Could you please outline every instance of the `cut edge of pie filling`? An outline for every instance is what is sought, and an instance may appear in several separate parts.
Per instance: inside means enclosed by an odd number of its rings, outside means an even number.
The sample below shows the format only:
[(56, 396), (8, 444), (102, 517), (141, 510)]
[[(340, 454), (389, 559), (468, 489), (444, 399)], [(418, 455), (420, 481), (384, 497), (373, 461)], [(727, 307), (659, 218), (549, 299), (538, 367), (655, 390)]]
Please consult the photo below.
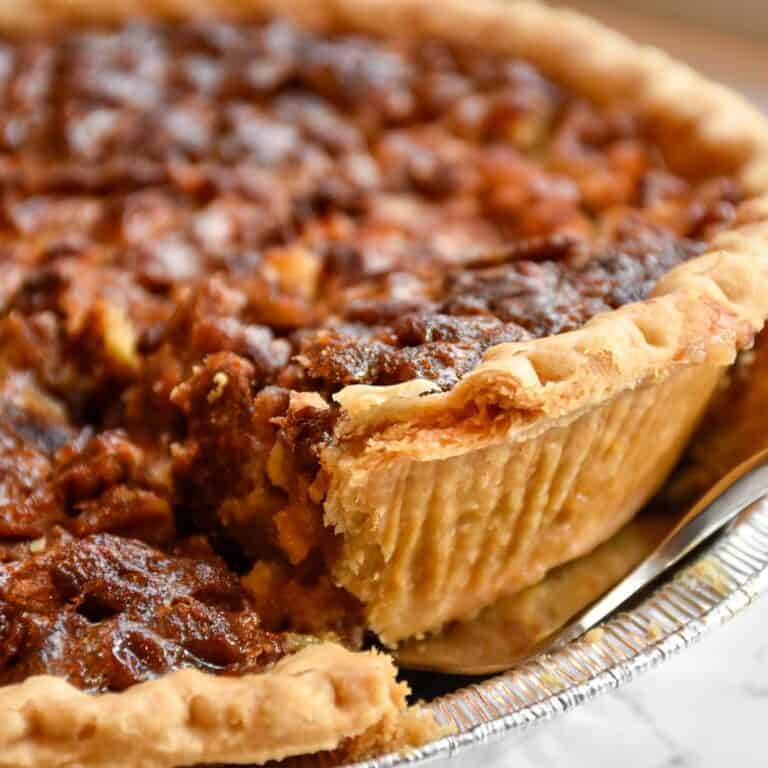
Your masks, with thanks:
[(181, 666), (234, 675), (260, 670), (318, 638), (333, 638), (354, 649), (366, 644), (364, 608), (328, 576), (339, 542), (323, 522), (321, 452), (333, 443), (340, 408), (331, 397), (349, 384), (394, 384), (420, 378), (448, 391), (495, 344), (539, 338), (578, 328), (594, 315), (645, 298), (660, 274), (701, 253), (710, 234), (729, 223), (744, 192), (732, 178), (685, 179), (671, 171), (629, 104), (602, 109), (559, 87), (526, 62), (434, 41), (382, 41), (359, 35), (320, 35), (277, 20), (265, 23), (134, 24), (0, 42), (0, 248), (0, 685), (47, 672), (90, 692), (118, 691)]

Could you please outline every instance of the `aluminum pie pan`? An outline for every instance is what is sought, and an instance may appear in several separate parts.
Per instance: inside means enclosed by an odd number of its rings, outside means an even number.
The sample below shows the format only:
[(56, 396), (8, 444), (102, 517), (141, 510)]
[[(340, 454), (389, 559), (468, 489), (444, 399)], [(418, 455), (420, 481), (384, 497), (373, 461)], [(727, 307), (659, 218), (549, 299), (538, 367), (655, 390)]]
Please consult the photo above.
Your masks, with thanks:
[(692, 561), (679, 568), (654, 591), (632, 608), (609, 619), (600, 629), (552, 654), (538, 658), (504, 674), (464, 687), (432, 701), (429, 706), (442, 724), (453, 724), (456, 732), (405, 753), (391, 754), (353, 764), (357, 768), (392, 768), (419, 765), (442, 760), (464, 753), (468, 756), (480, 746), (504, 739), (574, 709), (604, 692), (625, 685), (639, 675), (679, 653), (750, 605), (762, 591), (768, 591), (768, 497), (749, 508), (726, 532), (699, 551)]

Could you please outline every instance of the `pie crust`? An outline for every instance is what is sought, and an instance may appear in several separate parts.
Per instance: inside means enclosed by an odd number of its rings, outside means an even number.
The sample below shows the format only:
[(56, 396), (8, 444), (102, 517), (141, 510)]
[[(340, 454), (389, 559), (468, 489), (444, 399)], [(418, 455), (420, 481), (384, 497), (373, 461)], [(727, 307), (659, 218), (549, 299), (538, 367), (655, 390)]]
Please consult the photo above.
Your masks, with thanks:
[[(261, 3), (225, 2), (219, 8), (235, 13), (256, 8), (368, 32), (434, 35), (455, 42), (483, 41), (498, 50), (525, 57), (550, 75), (602, 103), (631, 95), (633, 104), (659, 126), (658, 142), (677, 148), (676, 159), (690, 170), (705, 152), (709, 166), (738, 177), (753, 197), (742, 206), (734, 226), (716, 236), (707, 253), (675, 269), (660, 280), (650, 299), (595, 318), (580, 330), (530, 342), (499, 345), (486, 353), (484, 362), (447, 393), (432, 394), (432, 383), (415, 381), (389, 387), (349, 386), (335, 396), (345, 412), (332, 447), (322, 457), (328, 488), (324, 505), (326, 521), (343, 537), (343, 548), (334, 570), (336, 580), (366, 604), (368, 625), (387, 643), (436, 629), (449, 620), (469, 618), (498, 597), (538, 580), (549, 568), (586, 552), (612, 535), (657, 489), (681, 453), (724, 368), (732, 363), (738, 350), (750, 346), (768, 313), (768, 130), (764, 118), (741, 98), (654, 49), (642, 47), (580, 15), (534, 3), (446, 0), (438, 13), (428, 0), (341, 0), (325, 3), (277, 1)], [(163, 9), (172, 15), (179, 9), (169, 2)]]
[[(434, 35), (455, 42), (484, 41), (484, 46), (528, 59), (554, 78), (601, 103), (631, 97), (638, 110), (653, 121), (661, 147), (673, 147), (682, 170), (692, 171), (705, 155), (708, 169), (736, 177), (750, 194), (733, 227), (716, 236), (707, 253), (667, 273), (647, 300), (595, 318), (579, 330), (535, 341), (498, 345), (448, 393), (434, 393), (432, 383), (418, 380), (389, 387), (349, 386), (335, 396), (343, 411), (332, 445), (322, 453), (325, 521), (343, 538), (332, 576), (365, 604), (367, 623), (387, 643), (438, 629), (446, 621), (470, 617), (499, 597), (539, 580), (549, 568), (587, 552), (612, 535), (659, 487), (681, 452), (725, 369), (752, 340), (768, 314), (768, 134), (764, 119), (743, 100), (652, 49), (643, 48), (577, 14), (529, 2), (396, 0), (119, 0), (1, 0), (0, 27), (18, 30), (53, 24), (126, 19), (135, 16), (286, 15), (302, 22), (386, 34)], [(398, 725), (405, 696), (385, 658), (324, 644), (305, 649), (263, 674), (234, 679), (181, 670), (119, 694), (85, 695), (55, 677), (41, 676), (0, 689), (5, 716), (0, 726), (0, 765), (173, 765), (204, 761), (257, 762), (338, 747), (343, 741), (382, 732), (379, 745), (397, 744), (405, 727), (412, 743), (435, 727), (420, 719), (420, 727)]]
[[(19, 684), (0, 688), (0, 704), (4, 713), (0, 727), (0, 765), (17, 768), (48, 766), (174, 766), (214, 762), (255, 764), (301, 754), (335, 749), (343, 742), (359, 736), (372, 740), (372, 730), (387, 744), (396, 742), (398, 728), (432, 732), (431, 718), (417, 714), (409, 723), (398, 722), (405, 707), (406, 685), (395, 683), (393, 662), (383, 654), (350, 652), (335, 644), (327, 643), (309, 647), (284, 659), (268, 672), (236, 678), (216, 677), (193, 669), (184, 670), (135, 686), (124, 692), (90, 695), (51, 675), (32, 677)], [(354, 745), (347, 745), (348, 754), (354, 755)]]

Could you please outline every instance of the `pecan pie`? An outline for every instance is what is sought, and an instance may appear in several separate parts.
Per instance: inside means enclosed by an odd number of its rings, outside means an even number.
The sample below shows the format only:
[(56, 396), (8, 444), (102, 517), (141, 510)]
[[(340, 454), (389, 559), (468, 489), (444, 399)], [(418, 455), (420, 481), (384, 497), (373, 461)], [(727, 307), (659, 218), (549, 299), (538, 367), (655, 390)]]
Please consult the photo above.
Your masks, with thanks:
[(394, 0), (213, 0), (197, 3), (60, 0), (5, 2), (0, 13), (0, 363), (0, 706), (0, 765), (177, 765), (207, 762), (252, 763), (332, 749), (337, 760), (424, 741), (439, 730), (424, 710), (408, 708), (387, 656), (363, 649), (372, 637), (390, 645), (468, 617), (608, 539), (654, 493), (676, 460), (726, 368), (760, 328), (768, 311), (768, 133), (762, 118), (736, 96), (578, 16), (526, 2)]

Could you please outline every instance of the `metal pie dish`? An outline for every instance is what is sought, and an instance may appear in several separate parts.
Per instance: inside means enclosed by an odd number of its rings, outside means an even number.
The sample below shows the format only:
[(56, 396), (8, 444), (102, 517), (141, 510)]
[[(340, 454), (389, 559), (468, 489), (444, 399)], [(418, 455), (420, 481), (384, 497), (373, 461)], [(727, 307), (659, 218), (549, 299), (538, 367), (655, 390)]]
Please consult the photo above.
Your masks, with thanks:
[(446, 758), (503, 738), (563, 714), (605, 692), (629, 683), (636, 677), (682, 651), (750, 605), (760, 593), (768, 589), (768, 497), (749, 508), (725, 532), (707, 544), (649, 594), (584, 637), (551, 654), (544, 655), (502, 675), (469, 683), (431, 701), (429, 705), (441, 723), (454, 725), (456, 732), (404, 754), (392, 754), (354, 764), (356, 768), (391, 768), (423, 764)]

